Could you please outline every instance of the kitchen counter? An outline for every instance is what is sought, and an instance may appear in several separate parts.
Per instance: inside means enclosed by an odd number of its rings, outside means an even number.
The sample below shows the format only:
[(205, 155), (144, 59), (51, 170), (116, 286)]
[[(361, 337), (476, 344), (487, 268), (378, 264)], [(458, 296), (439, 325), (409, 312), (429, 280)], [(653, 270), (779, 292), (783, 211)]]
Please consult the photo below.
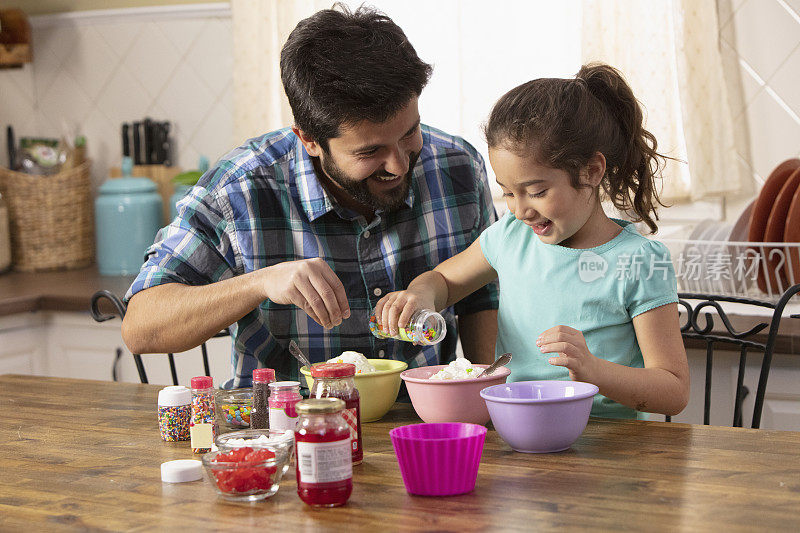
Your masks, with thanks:
[(100, 276), (95, 265), (84, 269), (61, 271), (29, 273), (11, 272), (0, 274), (0, 317), (18, 313), (38, 311), (89, 311), (91, 296), (98, 290), (106, 289), (121, 297), (125, 294), (135, 276)]
[(0, 437), (5, 447), (0, 459), (0, 528), (7, 530), (31, 529), (128, 530), (252, 530), (311, 531), (346, 528), (351, 531), (402, 530), (472, 531), (477, 530), (566, 530), (753, 531), (795, 530), (800, 519), (800, 433), (630, 420), (591, 419), (582, 435), (567, 451), (548, 454), (525, 454), (512, 451), (493, 429), (487, 433), (475, 490), (468, 494), (443, 498), (412, 496), (406, 493), (388, 433), (392, 427), (419, 422), (410, 405), (396, 404), (382, 420), (363, 425), (364, 462), (354, 468), (354, 491), (347, 506), (331, 509), (309, 509), (297, 496), (294, 469), (287, 471), (276, 495), (260, 504), (230, 504), (218, 498), (208, 480), (169, 485), (160, 481), (160, 464), (165, 461), (194, 458), (188, 442), (164, 442), (160, 440), (156, 412), (158, 386), (11, 375), (0, 376)]

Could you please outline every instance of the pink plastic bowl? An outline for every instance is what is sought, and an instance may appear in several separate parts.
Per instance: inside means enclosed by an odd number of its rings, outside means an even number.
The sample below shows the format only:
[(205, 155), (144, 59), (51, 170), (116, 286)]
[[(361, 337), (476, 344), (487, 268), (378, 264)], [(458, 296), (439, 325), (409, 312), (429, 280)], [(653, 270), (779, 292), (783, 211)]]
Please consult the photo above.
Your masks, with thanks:
[[(500, 367), (489, 376), (470, 379), (446, 380), (429, 380), (431, 376), (447, 365), (437, 365), (406, 370), (399, 375), (404, 380), (415, 411), (424, 422), (433, 423), (456, 422), (479, 424), (484, 425), (489, 421), (490, 417), (486, 404), (479, 394), (481, 390), (490, 386), (505, 383), (511, 371), (506, 367)], [(473, 365), (479, 367), (485, 368), (489, 365)]]
[(390, 430), (390, 435), (406, 489), (410, 494), (429, 496), (445, 496), (468, 493), (474, 490), (484, 442), (487, 431), (485, 427), (474, 424), (454, 423), (442, 423), (438, 424), (418, 424), (403, 426)]

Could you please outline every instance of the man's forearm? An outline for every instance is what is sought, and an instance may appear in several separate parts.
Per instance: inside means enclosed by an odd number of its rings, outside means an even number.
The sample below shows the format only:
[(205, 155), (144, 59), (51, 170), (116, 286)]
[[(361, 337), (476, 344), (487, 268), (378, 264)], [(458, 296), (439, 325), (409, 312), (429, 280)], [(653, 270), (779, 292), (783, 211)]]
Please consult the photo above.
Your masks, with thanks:
[(484, 310), (472, 314), (459, 316), (459, 329), (461, 342), (465, 357), (474, 363), (489, 364), (494, 361), (497, 332), (497, 310)]
[(260, 304), (265, 298), (259, 272), (257, 271), (219, 282), (202, 286), (191, 286), (175, 283), (156, 286), (139, 292), (130, 300), (122, 327), (123, 340), (133, 353), (150, 353), (181, 352), (197, 346), (221, 330), (236, 322)]

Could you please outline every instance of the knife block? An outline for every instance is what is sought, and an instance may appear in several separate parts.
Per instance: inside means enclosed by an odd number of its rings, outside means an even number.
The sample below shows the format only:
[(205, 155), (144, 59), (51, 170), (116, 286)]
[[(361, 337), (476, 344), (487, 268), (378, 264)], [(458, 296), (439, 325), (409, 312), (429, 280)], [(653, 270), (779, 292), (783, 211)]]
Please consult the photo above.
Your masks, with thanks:
[[(181, 173), (181, 169), (176, 166), (154, 165), (134, 165), (132, 172), (132, 176), (137, 177), (146, 177), (152, 180), (157, 186), (158, 192), (162, 199), (162, 224), (166, 225), (170, 223), (170, 203), (171, 197), (174, 192), (174, 185), (172, 180), (177, 174)], [(118, 178), (122, 176), (120, 167), (112, 167), (110, 170), (110, 178)]]

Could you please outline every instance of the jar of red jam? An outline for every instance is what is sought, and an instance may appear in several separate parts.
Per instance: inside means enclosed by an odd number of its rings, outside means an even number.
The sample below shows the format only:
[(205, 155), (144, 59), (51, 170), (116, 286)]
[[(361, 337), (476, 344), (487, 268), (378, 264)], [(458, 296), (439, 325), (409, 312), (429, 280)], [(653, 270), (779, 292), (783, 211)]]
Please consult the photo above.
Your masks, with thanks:
[(360, 410), (360, 396), (355, 384), (355, 365), (346, 363), (324, 363), (311, 366), (310, 372), (313, 382), (309, 396), (311, 398), (319, 398), (332, 397), (342, 399), (345, 403), (345, 409), (342, 416), (350, 428), (351, 434), (352, 461), (354, 465), (362, 464), (363, 456)]
[(307, 504), (316, 507), (333, 507), (345, 504), (352, 493), (352, 462), (350, 428), (341, 416), (346, 404), (342, 399), (328, 397), (303, 400), (297, 403), (296, 407), (299, 417), (295, 434), (296, 472), (298, 496)]

